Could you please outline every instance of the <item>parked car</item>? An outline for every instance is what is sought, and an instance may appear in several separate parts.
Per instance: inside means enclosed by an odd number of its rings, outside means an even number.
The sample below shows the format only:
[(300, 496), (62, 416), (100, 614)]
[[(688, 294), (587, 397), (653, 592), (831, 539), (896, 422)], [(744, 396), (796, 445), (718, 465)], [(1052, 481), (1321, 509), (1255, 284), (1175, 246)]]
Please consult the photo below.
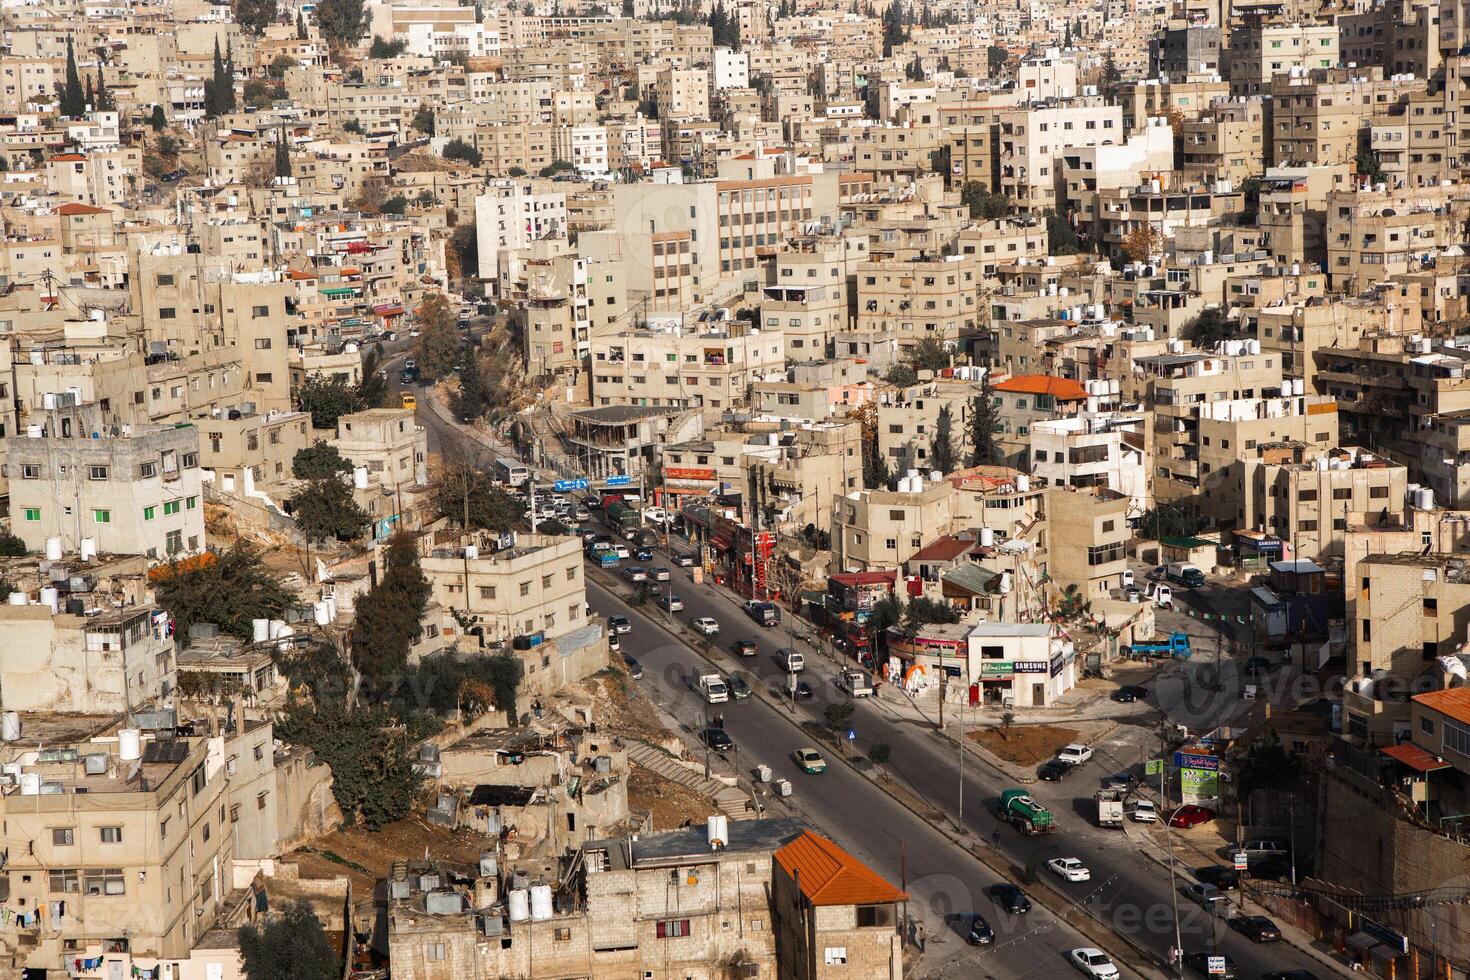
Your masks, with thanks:
[(660, 597), (659, 604), (665, 610), (671, 612), (683, 611), (684, 605), (683, 601), (679, 596), (670, 594)]
[(1137, 685), (1122, 685), (1112, 694), (1112, 700), (1119, 703), (1132, 703), (1147, 698), (1147, 689)]
[(628, 655), (624, 655), (623, 660), (628, 669), (631, 678), (635, 680), (641, 679), (643, 672), (641, 664), (636, 658)]
[(1079, 859), (1071, 857), (1052, 858), (1046, 862), (1047, 867), (1054, 873), (1065, 880), (1073, 883), (1090, 881), (1090, 870)]
[(630, 621), (626, 616), (616, 615), (610, 617), (608, 621), (610, 631), (617, 634), (625, 634), (630, 633), (632, 629)]
[(1158, 608), (1172, 608), (1172, 588), (1168, 585), (1161, 582), (1150, 582), (1145, 591), (1145, 599), (1153, 604)]
[(698, 617), (691, 621), (691, 626), (697, 631), (706, 636), (713, 636), (719, 633), (719, 623), (711, 617)]
[[(1196, 951), (1187, 953), (1183, 957), (1184, 964), (1192, 970), (1213, 980), (1235, 980), (1236, 974), (1236, 966), (1234, 962), (1227, 954), (1213, 954), (1207, 951)], [(1221, 957), (1224, 961), (1225, 974), (1209, 974), (1209, 960), (1212, 955)]]
[(674, 557), (674, 563), (680, 567), (688, 568), (698, 564), (695, 556), (688, 554), (679, 554)]
[(1194, 877), (1203, 883), (1210, 884), (1223, 891), (1234, 889), (1239, 886), (1239, 876), (1235, 869), (1222, 865), (1210, 865), (1194, 869)]
[(1037, 778), (1046, 781), (1059, 782), (1073, 771), (1076, 767), (1071, 763), (1058, 759), (1053, 759), (1041, 764), (1037, 770)]
[(968, 918), (964, 932), (967, 944), (974, 946), (987, 945), (994, 941), (994, 932), (987, 920), (981, 915), (973, 912)]
[(1228, 926), (1244, 935), (1254, 943), (1262, 943), (1276, 941), (1281, 939), (1281, 934), (1278, 926), (1269, 917), (1258, 915), (1250, 916), (1236, 916), (1229, 920)]
[(641, 582), (646, 581), (648, 577), (646, 569), (640, 566), (630, 566), (622, 570), (622, 574), (625, 579), (631, 582)]
[(826, 768), (825, 760), (815, 748), (800, 748), (793, 753), (793, 758), (796, 763), (805, 773), (814, 774), (825, 772)]
[(1009, 914), (1023, 914), (1031, 910), (1031, 902), (1019, 886), (1006, 882), (1000, 882), (987, 887), (987, 894)]
[(1262, 837), (1248, 840), (1241, 850), (1250, 858), (1258, 858), (1272, 855), (1289, 856), (1291, 850), (1289, 842), (1285, 838), (1275, 837)]
[(610, 650), (616, 652), (620, 650), (621, 644), (620, 637), (615, 633), (610, 633), (608, 637), (608, 646)]
[(653, 559), (654, 555), (653, 551), (650, 548), (642, 547), (636, 550), (635, 554), (638, 560), (643, 561), (649, 561)]
[(813, 689), (808, 682), (801, 680), (795, 681), (793, 694), (793, 681), (788, 677), (782, 684), (781, 691), (782, 696), (805, 700), (814, 697)]
[(650, 577), (657, 582), (666, 582), (671, 580), (671, 573), (668, 567), (662, 566), (658, 566), (650, 569)]
[(1155, 823), (1158, 819), (1158, 811), (1155, 803), (1149, 800), (1136, 800), (1128, 815), (1135, 823)]
[(1220, 889), (1213, 885), (1205, 883), (1186, 883), (1179, 886), (1180, 893), (1215, 915), (1223, 917), (1229, 914), (1231, 910), (1231, 904), (1227, 896)]
[[(1292, 875), (1292, 862), (1290, 856), (1279, 854), (1271, 854), (1253, 857), (1248, 852), (1247, 857), (1248, 872), (1251, 878), (1283, 882), (1290, 882)], [(1297, 871), (1302, 874), (1301, 869)]]
[(1216, 814), (1212, 809), (1195, 804), (1185, 804), (1174, 811), (1169, 818), (1169, 826), (1182, 829), (1190, 829), (1215, 819)]
[(746, 675), (740, 671), (729, 675), (727, 684), (731, 697), (736, 700), (744, 700), (749, 698), (753, 692)]
[(733, 741), (723, 727), (716, 727), (712, 726), (704, 729), (701, 735), (701, 740), (711, 749), (719, 752), (730, 751), (735, 747)]
[(758, 651), (758, 647), (755, 642), (747, 639), (739, 639), (734, 641), (731, 648), (733, 653), (738, 656), (745, 657), (753, 657), (757, 655)]
[(1070, 961), (1082, 972), (1095, 980), (1117, 980), (1119, 973), (1118, 969), (1111, 959), (1099, 949), (1088, 947), (1072, 949), (1068, 955)]
[(1066, 762), (1078, 767), (1093, 758), (1093, 749), (1081, 743), (1072, 743), (1065, 746), (1057, 752), (1056, 757), (1058, 761)]

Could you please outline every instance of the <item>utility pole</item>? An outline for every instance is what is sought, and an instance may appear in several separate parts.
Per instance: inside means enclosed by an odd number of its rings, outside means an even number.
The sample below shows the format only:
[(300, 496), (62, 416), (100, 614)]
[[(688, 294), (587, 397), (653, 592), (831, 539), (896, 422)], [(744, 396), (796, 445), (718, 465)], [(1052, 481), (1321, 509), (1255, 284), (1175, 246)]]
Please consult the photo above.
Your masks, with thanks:
[(958, 820), (962, 831), (964, 823), (964, 800), (965, 778), (964, 773), (965, 751), (965, 710), (969, 697), (969, 670), (967, 653), (966, 668), (966, 680), (965, 699), (960, 706), (959, 725), (959, 775), (958, 798)]
[(1160, 736), (1160, 794), (1169, 862), (1171, 899), (1174, 925), (1173, 965), (1178, 976), (1183, 977), (1183, 955), (1178, 902), (1178, 895), (1174, 854), (1172, 844), (1172, 829), (1170, 825), (1174, 814), (1168, 805), (1167, 784), (1167, 745), (1165, 739), (1165, 723), (1161, 721), (1159, 730)]

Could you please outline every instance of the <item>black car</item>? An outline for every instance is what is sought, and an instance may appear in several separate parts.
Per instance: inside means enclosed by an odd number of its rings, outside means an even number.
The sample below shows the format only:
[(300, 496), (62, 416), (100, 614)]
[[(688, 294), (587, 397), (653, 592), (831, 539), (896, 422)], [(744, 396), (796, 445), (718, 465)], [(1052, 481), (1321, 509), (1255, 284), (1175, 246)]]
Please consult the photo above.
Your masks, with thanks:
[(1045, 781), (1060, 781), (1072, 772), (1076, 767), (1071, 763), (1057, 759), (1053, 759), (1039, 765), (1036, 774), (1038, 778)]
[(1248, 874), (1253, 878), (1282, 882), (1287, 882), (1291, 880), (1292, 869), (1290, 860), (1286, 855), (1278, 854), (1270, 854), (1248, 859)]
[(754, 657), (758, 652), (758, 648), (756, 643), (747, 639), (737, 639), (732, 644), (732, 652), (738, 656), (745, 657)]
[[(1222, 977), (1226, 980), (1235, 980), (1236, 974), (1236, 965), (1231, 957), (1224, 954), (1212, 954), (1206, 951), (1197, 951), (1184, 954), (1183, 960), (1185, 965), (1202, 975), (1213, 978)], [(1224, 974), (1209, 974), (1209, 960), (1212, 955), (1220, 956), (1224, 961), (1225, 970)]]
[(1009, 914), (1023, 914), (1030, 911), (1031, 903), (1029, 899), (1019, 887), (1013, 884), (1003, 882), (991, 885), (987, 890), (988, 895)]
[(1203, 883), (1212, 885), (1223, 891), (1239, 888), (1239, 875), (1233, 868), (1220, 865), (1211, 865), (1195, 869), (1194, 874), (1195, 878)]
[(1281, 934), (1278, 926), (1268, 917), (1257, 915), (1251, 916), (1237, 916), (1229, 920), (1228, 925), (1248, 938), (1254, 943), (1262, 943), (1280, 940)]
[[(794, 698), (804, 700), (813, 698), (814, 694), (812, 687), (807, 681), (799, 680), (795, 682)], [(781, 691), (782, 695), (789, 697), (793, 696), (792, 685), (791, 680), (788, 678), (783, 684)]]
[(965, 932), (965, 936), (967, 943), (973, 946), (990, 944), (994, 939), (993, 930), (985, 918), (979, 914), (972, 914), (967, 921)]
[(708, 727), (701, 733), (701, 739), (710, 749), (721, 752), (733, 749), (734, 745), (733, 741), (723, 727)]
[(623, 660), (629, 671), (630, 676), (635, 680), (639, 679), (643, 676), (643, 672), (641, 664), (636, 658), (625, 654)]
[(1147, 698), (1147, 688), (1136, 685), (1122, 685), (1112, 695), (1112, 700), (1118, 703), (1133, 703)]
[(692, 567), (697, 563), (695, 557), (689, 554), (678, 554), (673, 559), (675, 564), (681, 567)]

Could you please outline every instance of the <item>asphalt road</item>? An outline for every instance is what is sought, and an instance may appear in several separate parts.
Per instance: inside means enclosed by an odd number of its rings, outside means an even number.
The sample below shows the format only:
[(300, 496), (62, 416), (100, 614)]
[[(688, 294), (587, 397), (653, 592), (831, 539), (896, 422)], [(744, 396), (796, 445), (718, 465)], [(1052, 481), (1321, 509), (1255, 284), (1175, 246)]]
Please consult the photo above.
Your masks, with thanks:
[[(778, 803), (766, 798), (769, 814), (789, 809), (802, 815), (893, 883), (905, 883), (910, 895), (909, 914), (925, 923), (926, 950), (919, 976), (1068, 978), (1077, 975), (1064, 957), (1067, 950), (1092, 944), (1038, 905), (1028, 915), (1006, 916), (983, 892), (999, 879), (962, 848), (822, 748), (829, 763), (826, 773), (809, 775), (800, 771), (790, 757), (797, 748), (817, 744), (801, 735), (779, 709), (756, 697), (709, 707), (694, 690), (695, 677), (708, 665), (692, 649), (674, 640), (653, 621), (665, 618), (651, 607), (631, 608), (612, 592), (589, 579), (587, 599), (596, 613), (629, 616), (633, 631), (621, 637), (622, 652), (637, 658), (644, 672), (638, 687), (676, 717), (694, 737), (708, 714), (720, 711), (737, 750), (713, 761), (713, 770), (740, 775), (743, 788), (751, 789), (751, 772), (762, 762), (793, 784), (793, 795)], [(997, 932), (994, 945), (970, 948), (952, 926), (957, 913), (981, 912)], [(1085, 895), (1086, 885), (1059, 886)], [(680, 594), (690, 592), (686, 578)]]
[[(931, 726), (891, 713), (882, 703), (859, 699), (854, 723), (859, 752), (877, 740), (892, 746), (892, 769), (916, 793), (945, 814), (953, 826), (983, 842), (1000, 830), (1000, 851), (1016, 867), (1032, 866), (1045, 876), (1044, 861), (1057, 856), (1078, 856), (1093, 872), (1090, 885), (1060, 885), (1058, 889), (1082, 904), (1093, 917), (1163, 959), (1174, 940), (1174, 901), (1167, 871), (1137, 851), (1120, 831), (1095, 828), (1091, 821), (1092, 793), (1115, 767), (1092, 761), (1061, 784), (1034, 783), (1026, 787), (1058, 816), (1058, 832), (1030, 839), (999, 823), (992, 810), (1000, 792), (1015, 782), (968, 755), (964, 781), (964, 818), (960, 819), (959, 757), (954, 742), (936, 737)], [(827, 775), (814, 817), (845, 843), (844, 834), (858, 835), (856, 852), (890, 877), (896, 876), (898, 841), (905, 840), (911, 882), (932, 873), (956, 878), (963, 903), (943, 888), (933, 894), (939, 908), (984, 907), (985, 875), (968, 872), (955, 877), (958, 850), (860, 776), (832, 768)], [(835, 667), (782, 629), (762, 629), (745, 616), (732, 595), (708, 585), (695, 585), (685, 570), (675, 568), (670, 586), (686, 603), (679, 620), (711, 615), (722, 625), (716, 656), (727, 667), (755, 675), (766, 688), (778, 688), (784, 678), (775, 651), (788, 644), (804, 651), (815, 698), (795, 704), (796, 719), (820, 723), (825, 705), (847, 697), (834, 686)], [(1239, 978), (1257, 978), (1272, 971), (1305, 970), (1321, 976), (1329, 971), (1317, 960), (1286, 943), (1256, 945), (1179, 896), (1180, 933), (1185, 951), (1221, 950), (1234, 960)], [(788, 724), (773, 725), (773, 709), (747, 701), (724, 712), (736, 745), (763, 761), (778, 757), (777, 773), (792, 774), (795, 766), (785, 759), (800, 737)], [(647, 649), (635, 638), (645, 630), (640, 626), (625, 646), (667, 685), (669, 664), (687, 669), (698, 665), (694, 653), (656, 639)], [(598, 612), (637, 615), (607, 592), (589, 588), (589, 600)], [(756, 641), (760, 655), (742, 660), (729, 653), (729, 643), (739, 637)], [(1045, 940), (1046, 949), (1059, 950), (1068, 944), (1059, 935)], [(1157, 717), (1140, 715), (1138, 723), (1153, 728)], [(660, 554), (648, 565), (671, 564)], [(1035, 976), (1035, 961), (1026, 964), (1027, 975)], [(1205, 862), (1181, 857), (1181, 866)], [(797, 792), (813, 777), (801, 777)]]

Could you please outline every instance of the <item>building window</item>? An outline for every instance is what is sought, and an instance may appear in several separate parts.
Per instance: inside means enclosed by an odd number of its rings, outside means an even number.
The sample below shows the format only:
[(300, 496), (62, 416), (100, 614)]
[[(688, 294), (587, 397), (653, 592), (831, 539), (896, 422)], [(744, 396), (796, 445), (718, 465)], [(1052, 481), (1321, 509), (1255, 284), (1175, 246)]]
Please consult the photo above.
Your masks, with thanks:
[(160, 319), (172, 319), (176, 318), (176, 308), (168, 307), (159, 308), (158, 315)]
[(102, 524), (110, 523), (110, 510), (102, 509), (93, 509), (93, 518), (95, 523)]
[(122, 826), (104, 826), (99, 829), (100, 839), (101, 843), (108, 844), (122, 843)]
[(97, 481), (104, 481), (108, 479), (108, 468), (103, 465), (93, 465), (88, 467), (88, 476), (90, 480)]
[(21, 475), (23, 479), (38, 479), (40, 475), (40, 468), (38, 464), (21, 464)]
[(197, 508), (198, 500), (198, 496), (190, 496), (185, 500), (186, 509), (192, 510)]
[(170, 516), (178, 514), (181, 508), (181, 502), (177, 500), (165, 502), (163, 506), (165, 516)]
[(52, 828), (52, 842), (53, 846), (70, 846), (74, 844), (74, 832), (73, 828)]
[(114, 896), (126, 894), (123, 874), (121, 868), (109, 868), (107, 869), (90, 869), (86, 871), (84, 882), (84, 894), (91, 896), (105, 895)]
[(490, 599), (492, 600), (496, 598), (496, 586), (480, 586), (479, 589), (480, 597), (483, 599)]
[(145, 521), (151, 521), (155, 519), (156, 513), (156, 506), (149, 506), (144, 508), (143, 515)]
[(445, 960), (447, 956), (445, 943), (440, 942), (426, 944), (425, 949), (425, 955), (427, 960), (436, 962)]
[(268, 791), (264, 791), (257, 794), (257, 809), (262, 810), (266, 809), (269, 792)]
[(571, 929), (568, 927), (557, 927), (554, 931), (554, 941), (559, 942), (569, 942), (571, 939)]
[(1370, 488), (1369, 494), (1370, 498), (1377, 499), (1387, 498), (1389, 495), (1389, 488), (1386, 486), (1375, 486)]
[(673, 919), (671, 920), (661, 920), (656, 923), (656, 936), (661, 939), (668, 938), (686, 937), (690, 935), (690, 919)]
[(166, 540), (165, 542), (166, 552), (171, 555), (179, 553), (183, 550), (182, 532), (179, 530), (171, 530), (166, 533)]
[(28, 522), (39, 522), (41, 519), (41, 510), (38, 508), (24, 508), (24, 519)]
[(519, 593), (521, 597), (530, 596), (530, 582), (521, 582), (519, 585)]
[(847, 951), (846, 947), (826, 947), (824, 950), (824, 957), (825, 965), (845, 965), (847, 962)]
[(48, 890), (53, 893), (68, 894), (75, 894), (80, 892), (80, 881), (79, 872), (75, 869), (51, 869), (48, 874)]
[(1430, 598), (1426, 597), (1422, 601), (1423, 614), (1427, 617), (1437, 617), (1437, 598)]

